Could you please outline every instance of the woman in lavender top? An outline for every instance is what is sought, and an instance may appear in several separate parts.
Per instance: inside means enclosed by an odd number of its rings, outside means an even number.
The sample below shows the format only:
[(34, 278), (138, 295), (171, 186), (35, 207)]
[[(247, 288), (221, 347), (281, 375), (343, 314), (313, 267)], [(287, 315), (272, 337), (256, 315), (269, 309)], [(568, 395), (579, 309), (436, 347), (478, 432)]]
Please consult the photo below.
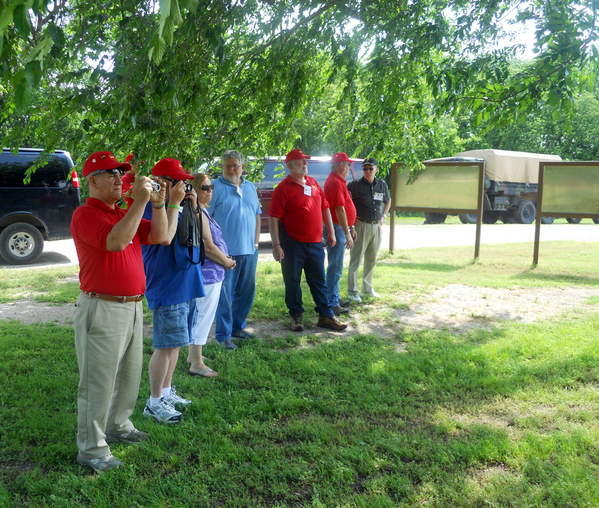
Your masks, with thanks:
[(225, 270), (234, 268), (236, 263), (228, 254), (227, 247), (222, 237), (221, 229), (208, 212), (206, 208), (212, 197), (212, 187), (209, 175), (201, 173), (195, 173), (192, 185), (198, 196), (206, 258), (202, 270), (204, 285), (206, 296), (197, 300), (198, 316), (197, 325), (194, 331), (194, 344), (189, 346), (188, 363), (191, 363), (189, 374), (205, 377), (214, 377), (219, 374), (205, 365), (201, 347), (206, 344), (209, 332), (213, 323), (220, 295), (222, 282), (225, 276)]

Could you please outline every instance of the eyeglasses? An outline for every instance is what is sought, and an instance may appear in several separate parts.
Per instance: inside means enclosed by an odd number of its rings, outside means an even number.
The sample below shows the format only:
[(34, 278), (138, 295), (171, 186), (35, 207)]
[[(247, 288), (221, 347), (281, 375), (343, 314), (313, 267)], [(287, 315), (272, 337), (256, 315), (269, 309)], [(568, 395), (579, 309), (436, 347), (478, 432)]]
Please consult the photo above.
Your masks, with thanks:
[(90, 175), (88, 176), (97, 176), (103, 173), (107, 173), (110, 175), (117, 175), (117, 174), (122, 177), (125, 173), (125, 171), (121, 168), (114, 168), (112, 169), (98, 170), (94, 172)]
[(201, 185), (200, 188), (203, 191), (207, 191), (205, 192), (212, 191), (214, 188), (214, 184), (210, 184), (212, 185)]
[(364, 166), (362, 169), (364, 170), (362, 171), (373, 171), (374, 169), (375, 168), (371, 166), (367, 167)]

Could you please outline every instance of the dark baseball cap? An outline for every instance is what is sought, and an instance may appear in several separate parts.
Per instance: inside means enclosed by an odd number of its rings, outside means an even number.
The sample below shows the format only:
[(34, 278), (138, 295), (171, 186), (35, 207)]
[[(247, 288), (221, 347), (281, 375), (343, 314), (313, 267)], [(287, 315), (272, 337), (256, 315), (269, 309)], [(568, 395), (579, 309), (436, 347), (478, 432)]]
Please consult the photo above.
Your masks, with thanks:
[(363, 166), (366, 165), (378, 166), (376, 159), (372, 157), (367, 157), (369, 158), (364, 159), (362, 163)]

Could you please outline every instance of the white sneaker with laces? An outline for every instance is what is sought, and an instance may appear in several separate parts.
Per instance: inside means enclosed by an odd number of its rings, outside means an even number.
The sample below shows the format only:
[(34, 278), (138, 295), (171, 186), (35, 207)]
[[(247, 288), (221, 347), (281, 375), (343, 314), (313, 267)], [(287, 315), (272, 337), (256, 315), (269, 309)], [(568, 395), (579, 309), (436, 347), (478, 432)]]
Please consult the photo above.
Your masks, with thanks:
[(360, 296), (356, 294), (357, 295), (353, 295), (351, 294), (349, 295), (348, 296), (348, 300), (351, 302), (358, 303), (362, 303), (362, 300)]
[(186, 399), (180, 396), (176, 393), (176, 389), (175, 386), (172, 386), (170, 395), (166, 397), (164, 397), (167, 402), (174, 406), (178, 404), (183, 406), (184, 407), (192, 403), (192, 400)]
[(362, 297), (379, 298), (382, 296), (374, 291), (371, 292), (373, 293), (362, 293)]
[(173, 405), (168, 402), (163, 396), (159, 403), (151, 406), (149, 399), (143, 411), (144, 416), (152, 417), (162, 423), (172, 424), (179, 423), (182, 418), (182, 413), (176, 410)]

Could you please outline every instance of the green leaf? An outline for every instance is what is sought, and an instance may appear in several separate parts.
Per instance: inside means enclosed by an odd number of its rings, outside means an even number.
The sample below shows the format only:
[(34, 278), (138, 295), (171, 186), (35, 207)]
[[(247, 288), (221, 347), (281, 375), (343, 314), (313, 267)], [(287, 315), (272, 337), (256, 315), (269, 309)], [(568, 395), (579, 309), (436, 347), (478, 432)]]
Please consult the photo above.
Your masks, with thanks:
[(47, 31), (44, 36), (40, 40), (37, 45), (33, 48), (31, 50), (27, 56), (27, 60), (31, 61), (34, 60), (39, 60), (43, 70), (43, 61), (50, 51), (53, 45), (53, 39)]
[(197, 9), (199, 4), (198, 0), (180, 0), (179, 3), (181, 7), (191, 12), (195, 12)]
[(10, 23), (12, 23), (14, 10), (17, 5), (13, 3), (3, 7), (0, 13), (0, 37), (3, 37), (6, 30)]
[(15, 7), (13, 15), (13, 22), (15, 27), (17, 31), (23, 38), (27, 38), (31, 32), (31, 24), (28, 15), (28, 8), (26, 4), (20, 4)]
[(167, 18), (165, 22), (164, 29), (162, 35), (165, 41), (168, 46), (172, 45), (173, 41), (173, 35), (175, 30), (175, 26), (172, 19), (171, 18)]
[(171, 0), (170, 18), (175, 25), (179, 25), (184, 22), (181, 14), (178, 0)]
[(64, 47), (66, 42), (66, 38), (63, 29), (53, 23), (51, 23), (48, 28), (51, 37), (55, 45), (59, 47)]
[(166, 50), (166, 43), (163, 37), (158, 35), (156, 32), (153, 38), (151, 46), (148, 53), (148, 57), (152, 60), (158, 65), (161, 61), (163, 57)]

